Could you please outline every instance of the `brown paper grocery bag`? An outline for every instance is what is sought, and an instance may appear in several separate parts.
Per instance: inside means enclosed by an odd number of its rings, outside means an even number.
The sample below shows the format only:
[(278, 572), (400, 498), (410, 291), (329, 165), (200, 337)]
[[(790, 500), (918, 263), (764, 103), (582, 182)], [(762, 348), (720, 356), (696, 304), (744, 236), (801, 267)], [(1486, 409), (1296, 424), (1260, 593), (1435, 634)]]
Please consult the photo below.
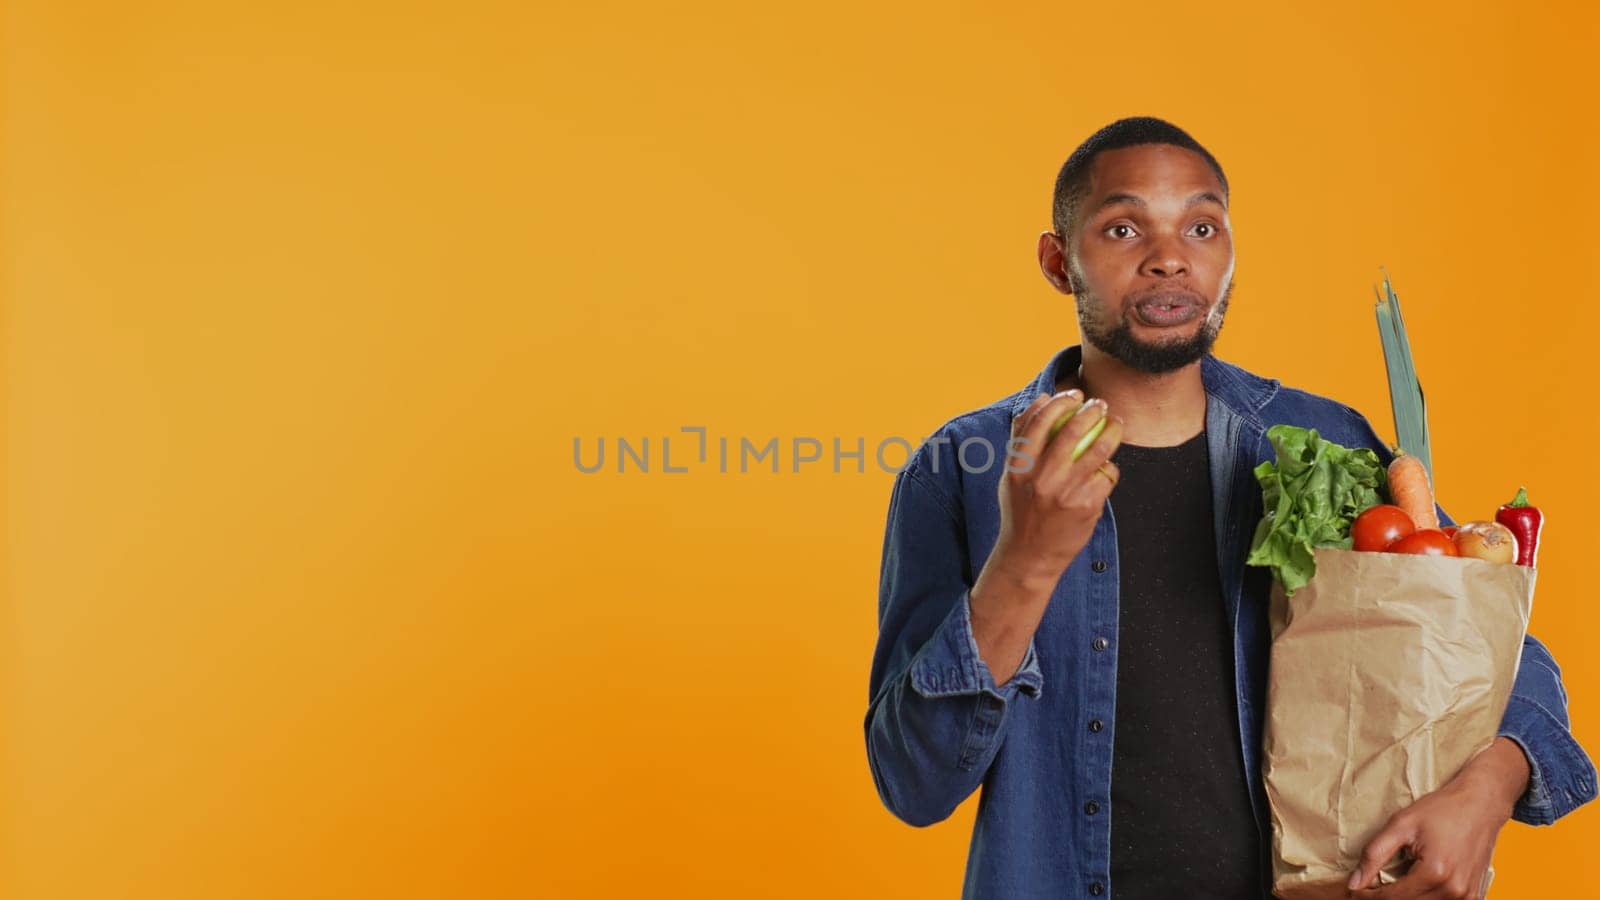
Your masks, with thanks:
[[(1272, 815), (1274, 890), (1282, 898), (1340, 898), (1366, 844), (1396, 812), (1447, 782), (1469, 759), (1494, 741), (1516, 674), (1534, 593), (1535, 569), (1471, 559), (1317, 549), (1315, 578), (1288, 599), (1275, 582), (1270, 615), (1273, 633), (1262, 768)], [(1397, 858), (1385, 867), (1379, 883), (1393, 882), (1406, 866)]]

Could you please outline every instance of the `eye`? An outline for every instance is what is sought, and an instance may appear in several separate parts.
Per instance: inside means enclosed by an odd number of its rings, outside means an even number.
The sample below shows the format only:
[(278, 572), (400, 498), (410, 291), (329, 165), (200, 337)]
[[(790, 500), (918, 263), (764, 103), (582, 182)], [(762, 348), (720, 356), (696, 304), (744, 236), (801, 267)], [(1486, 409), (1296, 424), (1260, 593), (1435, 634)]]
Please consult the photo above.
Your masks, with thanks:
[[(1120, 223), (1110, 226), (1105, 229), (1106, 233), (1115, 238), (1123, 238), (1130, 237), (1134, 234), (1132, 226), (1124, 223)], [(1119, 233), (1119, 231), (1126, 233)]]
[(1197, 231), (1204, 228), (1204, 233), (1197, 234), (1198, 237), (1205, 238), (1213, 236), (1217, 230), (1215, 226), (1210, 223), (1204, 222), (1200, 222), (1193, 226), (1191, 231)]

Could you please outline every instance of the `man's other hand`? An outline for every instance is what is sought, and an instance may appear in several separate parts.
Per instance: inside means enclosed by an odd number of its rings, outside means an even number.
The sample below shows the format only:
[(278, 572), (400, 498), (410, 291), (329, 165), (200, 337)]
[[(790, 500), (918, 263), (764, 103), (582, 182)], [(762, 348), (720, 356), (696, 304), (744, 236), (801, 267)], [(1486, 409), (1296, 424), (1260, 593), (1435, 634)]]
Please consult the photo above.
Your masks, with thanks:
[[(1499, 831), (1510, 818), (1515, 801), (1525, 791), (1529, 775), (1528, 761), (1517, 743), (1501, 736), (1484, 752), (1473, 758), (1449, 783), (1394, 815), (1366, 847), (1360, 866), (1350, 879), (1351, 896), (1365, 900), (1463, 900), (1479, 897)], [(1381, 867), (1403, 848), (1408, 849), (1414, 864), (1396, 883), (1371, 889)]]

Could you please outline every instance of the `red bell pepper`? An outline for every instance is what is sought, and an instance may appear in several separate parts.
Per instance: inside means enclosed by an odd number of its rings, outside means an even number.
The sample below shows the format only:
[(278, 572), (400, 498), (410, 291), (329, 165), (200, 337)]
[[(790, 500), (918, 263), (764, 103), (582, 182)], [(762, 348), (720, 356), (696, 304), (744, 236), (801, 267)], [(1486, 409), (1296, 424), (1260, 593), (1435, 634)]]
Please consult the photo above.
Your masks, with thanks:
[(1536, 507), (1530, 506), (1524, 486), (1510, 503), (1499, 507), (1494, 520), (1510, 529), (1517, 539), (1518, 551), (1517, 565), (1536, 566), (1539, 535), (1543, 521), (1542, 512)]

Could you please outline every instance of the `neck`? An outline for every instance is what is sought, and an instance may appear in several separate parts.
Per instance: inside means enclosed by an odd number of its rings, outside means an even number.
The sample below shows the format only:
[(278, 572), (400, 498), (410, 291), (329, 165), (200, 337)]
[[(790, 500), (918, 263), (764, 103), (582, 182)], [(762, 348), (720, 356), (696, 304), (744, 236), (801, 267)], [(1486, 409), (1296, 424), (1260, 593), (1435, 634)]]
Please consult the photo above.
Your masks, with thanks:
[(1109, 412), (1123, 419), (1123, 442), (1139, 446), (1161, 447), (1179, 445), (1204, 429), (1206, 401), (1199, 360), (1172, 372), (1153, 374), (1133, 369), (1085, 342), (1082, 346), (1082, 365), (1079, 372), (1063, 372), (1058, 380), (1057, 391), (1076, 386), (1085, 396), (1105, 399)]

